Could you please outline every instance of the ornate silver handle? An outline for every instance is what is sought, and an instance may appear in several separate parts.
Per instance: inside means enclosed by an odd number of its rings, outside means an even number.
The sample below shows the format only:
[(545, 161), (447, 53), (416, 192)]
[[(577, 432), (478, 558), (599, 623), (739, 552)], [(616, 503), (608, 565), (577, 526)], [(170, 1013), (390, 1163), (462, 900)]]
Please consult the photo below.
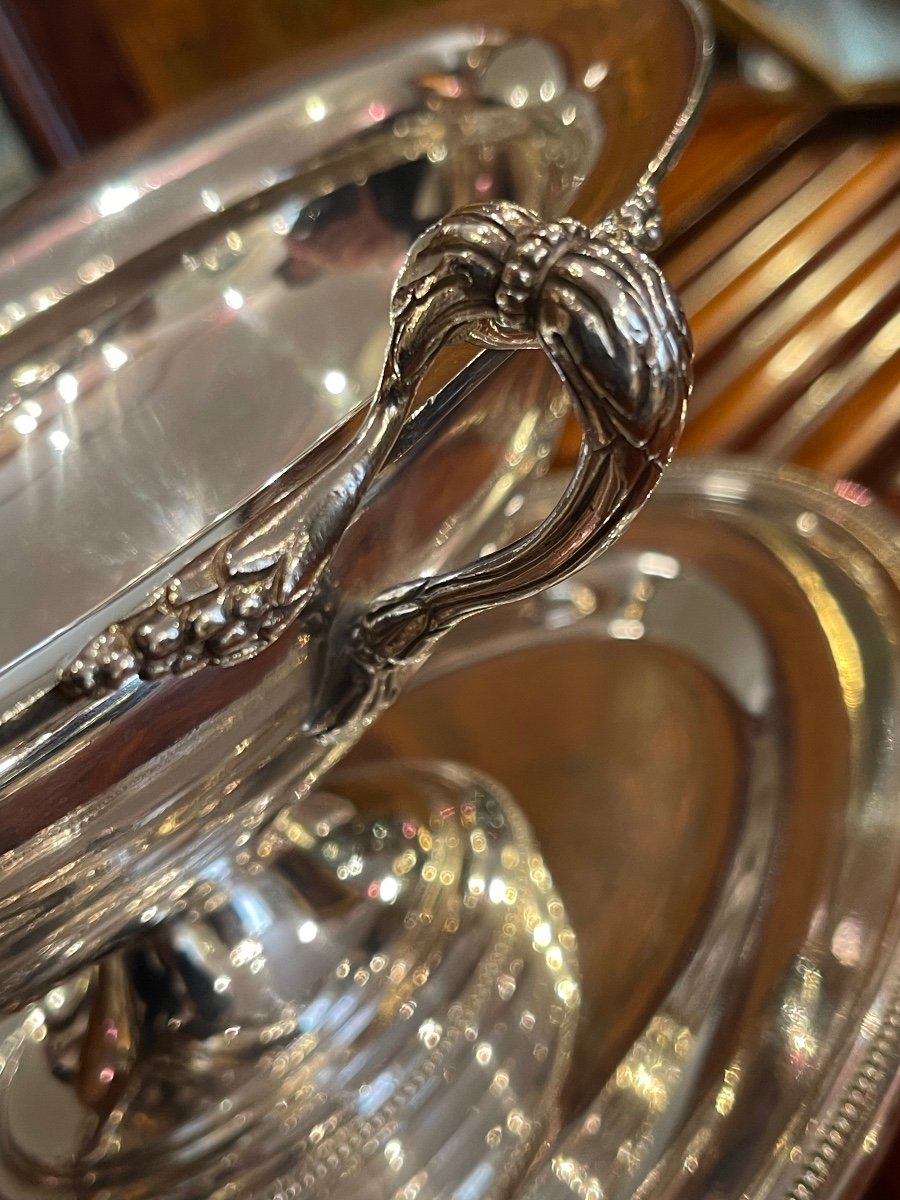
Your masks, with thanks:
[(546, 353), (569, 392), (582, 429), (582, 445), (574, 475), (556, 508), (531, 534), (460, 569), (402, 584), (379, 595), (358, 618), (341, 650), (347, 658), (331, 703), (325, 700), (317, 728), (322, 733), (365, 715), (391, 698), (405, 672), (425, 656), (436, 639), (462, 619), (498, 603), (524, 598), (568, 576), (607, 546), (624, 530), (651, 492), (672, 455), (682, 427), (691, 384), (691, 342), (683, 311), (662, 272), (639, 245), (642, 232), (653, 238), (639, 200), (594, 230), (568, 218), (548, 224), (514, 204), (494, 203), (466, 208), (442, 220), (418, 241), (396, 286), (392, 314), (394, 323), (382, 385), (385, 395), (414, 389), (443, 345), (465, 339), (490, 348), (538, 347)]
[(60, 686), (73, 698), (114, 690), (133, 676), (150, 679), (246, 660), (277, 639), (288, 627), (314, 617), (316, 586), (371, 482), (381, 470), (411, 409), (416, 391), (441, 349), (451, 342), (470, 341), (493, 348), (541, 347), (570, 391), (585, 436), (575, 473), (558, 507), (531, 535), (458, 571), (401, 585), (384, 593), (358, 618), (340, 650), (346, 659), (337, 692), (324, 700), (316, 728), (323, 732), (367, 712), (396, 687), (401, 674), (423, 656), (437, 637), (470, 613), (535, 592), (577, 569), (621, 532), (651, 491), (675, 447), (690, 386), (690, 341), (681, 308), (659, 269), (639, 246), (630, 209), (593, 231), (572, 219), (549, 223), (510, 203), (494, 203), (463, 209), (441, 221), (416, 243), (396, 286), (392, 306), (393, 325), (381, 382), (365, 423), (349, 445), (310, 481), (292, 489), (258, 517), (193, 561), (137, 614), (109, 626), (60, 672)]

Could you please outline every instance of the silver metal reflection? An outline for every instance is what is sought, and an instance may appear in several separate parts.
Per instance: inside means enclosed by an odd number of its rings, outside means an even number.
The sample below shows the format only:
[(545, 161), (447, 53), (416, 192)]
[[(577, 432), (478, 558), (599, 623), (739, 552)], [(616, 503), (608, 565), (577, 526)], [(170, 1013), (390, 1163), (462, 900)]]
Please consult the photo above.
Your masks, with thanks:
[(660, 270), (637, 244), (643, 227), (632, 213), (611, 218), (595, 231), (569, 218), (547, 224), (513, 204), (497, 203), (465, 209), (440, 222), (418, 242), (394, 292), (394, 326), (383, 387), (396, 388), (406, 372), (425, 375), (441, 345), (468, 338), (489, 348), (540, 347), (565, 385), (582, 428), (583, 448), (572, 480), (557, 507), (533, 532), (459, 570), (397, 586), (373, 601), (351, 629), (348, 640), (349, 673), (341, 676), (337, 707), (326, 711), (326, 728), (394, 695), (407, 668), (423, 658), (438, 637), (466, 616), (502, 601), (525, 597), (560, 580), (611, 543), (644, 503), (671, 457), (682, 426), (691, 380), (691, 343), (683, 312)]
[[(382, 1195), (407, 1180), (414, 1196), (438, 1196), (459, 1174), (456, 1143), (475, 1173), (459, 1184), (471, 1198), (500, 1195), (518, 1177), (547, 1129), (567, 1058), (578, 994), (565, 918), (537, 852), (486, 783), (434, 772), (419, 777), (427, 792), (449, 792), (432, 804), (431, 828), (381, 822), (350, 849), (309, 801), (283, 813), (252, 849), (206, 866), (190, 891), (188, 920), (171, 921), (52, 993), (10, 1036), (0, 1072), (0, 1106), (7, 1114), (0, 1197), (59, 1178), (70, 1194), (181, 1197), (283, 1195), (271, 1188), (302, 1176), (302, 1191)], [(585, 441), (573, 479), (555, 509), (534, 531), (466, 567), (392, 588), (355, 615), (325, 667), (311, 731), (341, 739), (392, 698), (403, 675), (461, 618), (560, 581), (610, 543), (638, 511), (668, 462), (682, 425), (690, 383), (690, 340), (678, 300), (622, 220), (595, 231), (572, 219), (547, 222), (511, 202), (471, 206), (440, 221), (416, 243), (394, 291), (390, 340), (380, 388), (358, 435), (313, 477), (195, 562), (144, 611), (107, 629), (61, 674), (62, 689), (77, 698), (113, 690), (137, 675), (152, 679), (245, 661), (299, 620), (311, 630), (329, 620), (317, 584), (409, 416), (420, 384), (447, 345), (464, 340), (493, 349), (541, 348), (570, 393)], [(65, 1084), (57, 1100), (71, 1134), (54, 1145), (16, 1120), (30, 1089), (51, 1088), (50, 1078)], [(378, 943), (369, 908), (353, 900), (361, 882), (366, 900), (400, 906), (400, 943)], [(346, 924), (377, 953), (366, 961), (345, 953)], [(467, 1097), (477, 1106), (462, 1141), (450, 1132)], [(278, 866), (285, 833), (293, 867)], [(423, 894), (407, 896), (414, 877)]]
[[(709, 60), (709, 32), (695, 3), (648, 0), (666, 29), (671, 70), (656, 70), (658, 35), (621, 0), (585, 8), (574, 0), (525, 4), (484, 42), (483, 11), (475, 24), (400, 41), (362, 62), (348, 57), (310, 84), (292, 79), (252, 108), (195, 129), (172, 148), (129, 145), (60, 187), (58, 213), (93, 212), (90, 226), (63, 219), (48, 230), (38, 203), (7, 228), (9, 294), (21, 298), (3, 348), (15, 355), (16, 417), (37, 422), (33, 433), (8, 438), (1, 483), (9, 513), (3, 559), (12, 607), (1, 632), (0, 907), (3, 940), (0, 1004), (20, 1003), (49, 991), (62, 973), (89, 965), (136, 932), (178, 916), (190, 886), (211, 864), (238, 854), (292, 793), (303, 797), (361, 733), (434, 637), (465, 609), (495, 602), (506, 587), (530, 591), (590, 545), (592, 504), (611, 530), (657, 469), (619, 437), (612, 400), (607, 427), (579, 397), (589, 428), (582, 471), (553, 523), (526, 545), (527, 571), (497, 557), (448, 579), (440, 574), (498, 545), (531, 477), (546, 468), (565, 409), (565, 391), (547, 355), (484, 351), (412, 412), (354, 514), (355, 495), (341, 496), (348, 530), (286, 512), (321, 472), (331, 472), (354, 433), (357, 405), (375, 391), (387, 332), (390, 285), (411, 238), (455, 204), (504, 196), (551, 220), (577, 202), (595, 220), (640, 190), (645, 207), (695, 115)], [(58, 667), (111, 623), (134, 635), (127, 649), (106, 646), (66, 690), (56, 685)], [(494, 290), (477, 298), (490, 318), (502, 274), (523, 264), (533, 220), (523, 218), (521, 255), (512, 236), (490, 270)], [(424, 607), (413, 593), (406, 613), (391, 591), (398, 581), (430, 577), (439, 589)], [(24, 302), (40, 284), (67, 290), (66, 300), (37, 318)], [(94, 202), (120, 183), (141, 189), (141, 197), (101, 217)], [(529, 343), (507, 285), (505, 346)], [(583, 73), (601, 58), (610, 68), (597, 95), (583, 92)], [(598, 231), (613, 246), (626, 245), (627, 211)], [(631, 382), (623, 357), (610, 391), (629, 407)], [(100, 303), (130, 280), (136, 288), (120, 312)], [(292, 556), (312, 580), (313, 597), (282, 568)], [(303, 113), (313, 93), (329, 110), (312, 127)], [(145, 191), (146, 172), (160, 167), (171, 182)], [(106, 195), (102, 208), (117, 208), (131, 191)], [(239, 660), (229, 671), (200, 664)]]
[(467, 340), (492, 349), (541, 348), (567, 387), (583, 430), (585, 447), (570, 488), (556, 512), (536, 532), (464, 569), (398, 586), (374, 602), (349, 633), (352, 681), (342, 673), (324, 725), (347, 721), (396, 686), (391, 676), (422, 657), (436, 638), (465, 616), (500, 600), (518, 598), (555, 582), (611, 542), (647, 497), (674, 451), (690, 387), (691, 342), (682, 309), (656, 264), (636, 245), (645, 206), (628, 220), (611, 220), (597, 232), (570, 218), (548, 223), (511, 202), (469, 206), (441, 221), (416, 243), (393, 292), (391, 333), (381, 382), (363, 428), (334, 462), (193, 563), (144, 610), (100, 633), (60, 674), (63, 690), (82, 697), (115, 688), (136, 675), (147, 680), (245, 661), (273, 642), (298, 618), (313, 624), (322, 619), (314, 604), (316, 584), (408, 418), (420, 384), (446, 346)]
[[(286, 808), (267, 831), (247, 846), (242, 865), (209, 874), (194, 887), (184, 920), (161, 927), (53, 989), (39, 1005), (7, 1027), (0, 1051), (0, 1197), (224, 1198), (438, 1196), (461, 1192), (472, 1200), (505, 1194), (558, 1123), (561, 1091), (572, 1050), (580, 998), (574, 936), (531, 834), (509, 798), (484, 777), (450, 766), (400, 765), (347, 773), (328, 791)], [(35, 1102), (44, 1104), (53, 1121), (29, 1121)]]
[[(896, 1082), (900, 1068), (900, 754), (900, 540), (897, 519), (860, 486), (748, 461), (687, 459), (674, 463), (639, 519), (615, 547), (566, 583), (527, 602), (482, 615), (453, 633), (354, 752), (355, 765), (406, 755), (448, 754), (504, 782), (530, 821), (580, 943), (583, 1024), (570, 1065), (566, 1125), (518, 1195), (523, 1200), (655, 1196), (700, 1200), (715, 1196), (770, 1200), (861, 1195), (878, 1152), (894, 1140), (897, 1123)], [(535, 486), (517, 519), (523, 529), (553, 506), (561, 481)]]

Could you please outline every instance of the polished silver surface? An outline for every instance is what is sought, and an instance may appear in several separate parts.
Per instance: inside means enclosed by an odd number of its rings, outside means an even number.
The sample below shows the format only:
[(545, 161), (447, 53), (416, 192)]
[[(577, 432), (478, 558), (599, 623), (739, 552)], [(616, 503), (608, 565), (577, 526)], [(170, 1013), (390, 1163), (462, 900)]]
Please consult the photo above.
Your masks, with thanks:
[[(471, 247), (457, 246), (463, 278), (441, 299), (442, 266), (422, 250), (422, 297), (398, 296), (397, 322), (382, 393), (360, 429), (340, 425), (255, 500), (190, 543), (157, 563), (152, 579), (117, 596), (115, 613), (102, 606), (40, 646), (24, 661), (63, 668), (79, 656), (75, 637), (110, 629), (108, 644), (47, 692), (13, 706), (4, 724), (0, 764), (0, 923), (4, 960), (0, 1003), (37, 995), (65, 970), (89, 961), (131, 932), (183, 910), (191, 885), (210, 861), (232, 854), (280, 806), (287, 786), (300, 795), (343, 754), (439, 632), (467, 611), (541, 586), (610, 538), (646, 495), (672, 447), (687, 386), (684, 334), (671, 296), (652, 264), (632, 242), (652, 213), (643, 187), (636, 202), (597, 228), (595, 245), (578, 225), (549, 226), (510, 207), (510, 224), (470, 219)], [(557, 515), (516, 546), (449, 576), (500, 536), (504, 519), (521, 505), (523, 481), (545, 469), (566, 404), (551, 359), (572, 391), (585, 431), (585, 451)], [(551, 355), (482, 353), (418, 409), (401, 431), (414, 384), (451, 331), (512, 348), (541, 341)], [(693, 73), (668, 81), (686, 112), (677, 134), (661, 138), (660, 161), (678, 144), (693, 110), (709, 47), (694, 40)], [(545, 250), (530, 237), (558, 239), (527, 296), (515, 299), (503, 271), (520, 256)], [(271, 631), (283, 633), (264, 652), (227, 667), (177, 673), (179, 651), (194, 669), (206, 658), (257, 649)], [(511, 65), (518, 70), (536, 51), (546, 71), (544, 42), (517, 39)], [(408, 148), (392, 124), (375, 139), (391, 163)], [(355, 179), (357, 141), (330, 159)], [(215, 432), (209, 453), (235, 459), (235, 441)], [(438, 154), (462, 188), (469, 159)], [(104, 491), (128, 493), (133, 479), (121, 465)], [(105, 540), (81, 512), (82, 538), (102, 550)], [(216, 641), (220, 617), (237, 626), (235, 645)], [(131, 407), (140, 418), (156, 419), (137, 389)], [(40, 462), (25, 451), (12, 457), (12, 471)], [(518, 108), (511, 104), (518, 153), (524, 152)], [(101, 408), (116, 413), (116, 391), (101, 391)], [(167, 469), (158, 479), (165, 494), (179, 496)], [(116, 641), (122, 628), (134, 634), (136, 653)], [(695, 38), (694, 11), (674, 4)], [(277, 609), (272, 630), (262, 630), (270, 599)], [(462, 313), (443, 305), (458, 286)], [(571, 322), (572, 342), (555, 330), (560, 320)], [(153, 529), (172, 534), (159, 507)], [(192, 571), (184, 568), (199, 539), (202, 549)], [(494, 101), (489, 111), (503, 131), (505, 117)], [(209, 458), (199, 480), (218, 478)], [(44, 597), (37, 572), (26, 589)], [(610, 46), (620, 45), (623, 30), (609, 29)], [(82, 311), (74, 299), (52, 312)], [(397, 594), (402, 580), (426, 580)], [(168, 443), (177, 453), (181, 443), (170, 429)]]
[(460, 768), (404, 765), (336, 777), (325, 791), (285, 809), (264, 836), (248, 844), (240, 864), (212, 872), (196, 886), (186, 919), (138, 939), (128, 949), (53, 989), (44, 1002), (6, 1025), (0, 1050), (0, 1196), (211, 1200), (291, 1197), (470, 1196), (472, 1200), (505, 1194), (558, 1123), (561, 1089), (572, 1046), (579, 994), (573, 933), (528, 829), (507, 797), (487, 780)]
[[(620, 0), (556, 0), (495, 13), (481, 4), (440, 9), (366, 43), (317, 57), (318, 68), (298, 77), (296, 66), (150, 128), (50, 181), (0, 225), (0, 342), (3, 541), (2, 569), (8, 616), (0, 633), (0, 712), (45, 686), (59, 664), (113, 619), (137, 611), (161, 580), (239, 525), (263, 492), (373, 394), (381, 367), (391, 283), (413, 238), (451, 207), (493, 197), (520, 202), (548, 217), (576, 208), (590, 222), (660, 177), (688, 133), (709, 67), (709, 31), (693, 0), (654, 0), (638, 15)], [(664, 71), (656, 31), (667, 29)]]
[(637, 244), (625, 221), (614, 217), (595, 231), (568, 217), (548, 224), (521, 206), (498, 202), (463, 208), (439, 222), (416, 242), (392, 294), (392, 328), (381, 382), (363, 427), (339, 456), (164, 585), (154, 603), (97, 635), (60, 673), (60, 687), (76, 699), (122, 688), (134, 679), (158, 680), (212, 666), (230, 666), (256, 656), (288, 630), (321, 631), (328, 616), (316, 589), (355, 513), (407, 421), (420, 385), (449, 345), (469, 341), (498, 350), (543, 349), (570, 394), (585, 436), (585, 447), (564, 502), (535, 533), (456, 572), (396, 585), (387, 596), (377, 596), (344, 637), (356, 678), (341, 673), (319, 685), (332, 702), (323, 722), (314, 714), (313, 727), (332, 734), (347, 723), (369, 718), (398, 689), (397, 677), (421, 660), (436, 639), (468, 614), (551, 585), (609, 544), (639, 508), (668, 464), (683, 424), (691, 377), (691, 344), (683, 313), (664, 276)]
[[(461, 853), (460, 871), (422, 868), (427, 885), (467, 881), (463, 907), (499, 915), (500, 940), (485, 945), (487, 999), (518, 1005), (516, 975), (531, 960), (537, 997), (517, 1024), (486, 1017), (485, 1062), (510, 1034), (509, 1060), (459, 1130), (459, 1098), (425, 1080), (388, 1099), (382, 1056), (419, 1061), (390, 1005), (403, 979), (372, 985), (378, 996), (328, 1043), (330, 1012), (298, 995), (316, 974), (301, 948), (291, 961), (283, 937), (305, 944), (304, 887), (329, 890), (306, 856), (287, 886), (261, 869), (286, 811), (311, 812), (310, 788), (364, 731), (439, 637), (464, 617), (556, 582), (618, 536), (658, 481), (679, 432), (690, 382), (690, 344), (678, 303), (644, 249), (658, 234), (653, 185), (694, 113), (709, 53), (694, 6), (671, 3), (686, 69), (654, 89), (682, 112), (618, 202), (593, 228), (559, 216), (603, 155), (586, 74), (571, 81), (573, 36), (564, 2), (530, 39), (465, 28), (384, 50), (303, 92), (303, 124), (330, 131), (336, 143), (310, 139), (311, 162), (285, 184), (313, 192), (312, 214), (299, 254), (286, 273), (272, 270), (266, 231), (262, 291), (236, 286), (226, 250), (240, 257), (247, 233), (286, 189), (237, 199), (205, 186), (200, 197), (213, 223), (163, 237), (139, 224), (143, 190), (101, 192), (94, 209), (123, 235), (132, 257), (69, 288), (65, 255), (82, 253), (62, 238), (54, 266), (60, 281), (11, 313), (6, 345), (20, 352), (7, 417), (14, 432), (4, 502), (17, 510), (16, 537), (58, 544), (18, 597), (21, 612), (46, 630), (9, 653), (0, 778), (2, 1005), (25, 1007), (4, 1049), (1, 1140), (6, 1195), (278, 1197), (315, 1186), (386, 1195), (409, 1164), (408, 1194), (495, 1196), (509, 1190), (550, 1126), (577, 988), (563, 946), (563, 910), (534, 908), (550, 881), (513, 815), (491, 812), (481, 840), (465, 824), (442, 832), (445, 857)], [(284, 330), (265, 323), (267, 287), (295, 286), (297, 260), (308, 292), (290, 315), (317, 348), (324, 319), (338, 339), (351, 326), (341, 365), (315, 377), (312, 393), (287, 394), (260, 441), (246, 431), (247, 386), (258, 381), (229, 312), (262, 337), (259, 352), (283, 346)], [(424, 212), (405, 173), (399, 232), (373, 180), (418, 165), (429, 204), (444, 205), (443, 172), (481, 197), (516, 192), (442, 220), (416, 244), (396, 287), (385, 371), (364, 415), (345, 384), (361, 361), (370, 365), (379, 322), (340, 304), (342, 288), (369, 313), (371, 298), (351, 270), (362, 263), (382, 286)], [(166, 345), (95, 338), (91, 323), (127, 311), (131, 287), (149, 287), (152, 329), (176, 254), (175, 278), (213, 273), (213, 317), (189, 288)], [(545, 468), (569, 395), (582, 425), (584, 447), (556, 510), (500, 551), (504, 522), (521, 508), (525, 481)], [(233, 428), (224, 437), (210, 403), (206, 321), (235, 356)], [(458, 958), (439, 940), (412, 981), (429, 996), (452, 962), (455, 979), (481, 979), (477, 946), (463, 938)], [(412, 68), (423, 117), (371, 114), (371, 83), (388, 64), (402, 91)], [(431, 936), (469, 928), (431, 895), (419, 922), (408, 909), (400, 924), (427, 952)], [(449, 1006), (446, 1031), (467, 1065), (482, 1017)], [(66, 354), (98, 359), (108, 368), (93, 403)], [(377, 861), (383, 839), (373, 824), (369, 841), (339, 863), (353, 876)], [(365, 1119), (373, 1091), (396, 1135), (382, 1146)], [(53, 403), (78, 417), (78, 440), (52, 439)], [(438, 768), (419, 780), (434, 787), (493, 789)], [(25, 236), (9, 260), (11, 274), (34, 265), (39, 235)], [(32, 1118), (51, 1098), (60, 1122), (49, 1145)], [(393, 903), (399, 861), (400, 852), (368, 898)], [(494, 844), (504, 873), (462, 868)], [(472, 1144), (484, 1151), (460, 1184), (457, 1151)], [(371, 204), (391, 230), (357, 240), (353, 215), (371, 232)], [(181, 496), (202, 501), (189, 529), (176, 520)], [(340, 930), (320, 947), (340, 980)], [(496, 172), (505, 138), (526, 169)], [(364, 136), (346, 117), (365, 84)], [(456, 342), (471, 348), (450, 367), (437, 355)], [(474, 1102), (482, 1078), (467, 1066), (459, 1075)], [(201, 157), (217, 145), (209, 132), (186, 143)], [(173, 377), (167, 356), (174, 345), (191, 363)], [(45, 212), (47, 240), (67, 222)], [(450, 794), (431, 821), (453, 821)], [(307, 362), (290, 352), (284, 381)], [(209, 257), (195, 240), (225, 237)], [(520, 1057), (536, 1029), (541, 1052)], [(357, 1035), (361, 1059), (341, 1057)], [(398, 1154), (408, 1116), (414, 1140)], [(285, 436), (286, 409), (302, 414)]]
[(735, 16), (821, 80), (841, 99), (847, 102), (868, 104), (900, 101), (900, 9), (893, 0), (716, 0), (723, 10)]
[(371, 717), (396, 696), (411, 668), (420, 664), (438, 639), (466, 616), (531, 594), (562, 579), (615, 541), (657, 484), (680, 436), (691, 383), (692, 348), (683, 312), (662, 273), (638, 246), (626, 219), (614, 218), (593, 230), (570, 218), (547, 224), (516, 205), (497, 203), (464, 209), (444, 219), (420, 239), (400, 277), (394, 299), (395, 332), (389, 347), (382, 394), (401, 389), (428, 373), (436, 354), (465, 337), (492, 348), (531, 347), (543, 350), (566, 388), (582, 430), (582, 449), (573, 477), (558, 505), (536, 529), (456, 570), (399, 584), (375, 598), (333, 642), (338, 665), (323, 683), (324, 708), (313, 713), (313, 727), (329, 735)]
[[(900, 1015), (900, 556), (897, 521), (857, 485), (736, 461), (675, 463), (644, 512), (617, 546), (565, 584), (527, 602), (471, 621), (445, 641), (409, 690), (352, 753), (353, 763), (440, 753), (471, 762), (513, 789), (534, 829), (578, 938), (583, 971), (582, 1019), (567, 1085), (568, 1125), (523, 1191), (529, 1200), (563, 1197), (748, 1197), (758, 1200), (858, 1195), (896, 1126)], [(552, 482), (519, 514), (527, 526), (556, 499)]]
[[(46, 687), (59, 665), (112, 619), (138, 611), (165, 579), (227, 536), (310, 469), (309, 452), (373, 396), (383, 361), (391, 287), (412, 240), (437, 218), (462, 203), (499, 196), (553, 215), (565, 211), (601, 154), (603, 132), (591, 96), (568, 76), (559, 49), (547, 41), (488, 35), (479, 25), (443, 28), (269, 89), (254, 97), (234, 95), (229, 113), (185, 133), (186, 118), (139, 136), (48, 184), (0, 225), (0, 285), (5, 306), (0, 322), (2, 565), (6, 618), (0, 631), (0, 712)], [(495, 71), (535, 100), (518, 108), (494, 96)], [(538, 98), (543, 82), (553, 88), (549, 102)]]
[[(158, 687), (163, 706), (172, 679), (190, 685), (208, 663), (214, 672), (236, 661), (252, 668), (261, 649), (287, 646), (277, 701), (290, 697), (291, 708), (265, 711), (261, 684), (238, 700), (248, 708), (240, 731), (262, 731), (255, 744), (245, 735), (228, 760), (215, 764), (224, 739), (234, 739), (234, 705), (218, 728), (207, 722), (179, 745), (167, 741), (165, 725), (142, 782), (85, 805), (64, 829), (54, 826), (5, 860), (5, 998), (30, 989), (64, 958), (94, 955), (111, 935), (121, 936), (124, 915), (112, 898), (117, 895), (158, 921), (171, 912), (205, 860), (234, 840), (225, 811), (259, 824), (288, 779), (300, 796), (396, 695), (402, 679), (423, 660), (437, 639), (463, 617), (556, 583), (618, 537), (657, 483), (680, 433), (690, 384), (690, 342), (679, 305), (662, 275), (620, 222), (594, 232), (570, 218), (548, 224), (518, 206), (497, 203), (464, 209), (440, 222), (415, 245), (394, 293), (392, 333), (379, 392), (357, 436), (313, 477), (164, 586), (154, 604), (101, 633), (62, 673), (56, 703), (71, 708), (70, 725), (130, 703), (142, 683)], [(419, 385), (449, 344), (469, 339), (498, 348), (542, 347), (571, 396), (585, 437), (577, 468), (558, 506), (534, 531), (466, 566), (399, 584), (360, 601), (330, 566), (346, 536), (349, 524), (408, 416)], [(68, 774), (74, 743), (53, 712), (41, 731), (28, 730), (29, 710), (7, 725), (26, 729), (9, 751), (19, 788), (8, 785), (11, 802), (46, 791), (48, 773)], [(74, 902), (83, 920), (85, 896), (71, 896), (72, 869), (92, 879), (92, 935), (65, 918)], [(118, 853), (115, 870), (99, 870), (90, 822), (102, 822), (101, 854)], [(100, 793), (91, 740), (87, 740), (88, 787)], [(537, 416), (517, 449), (521, 460), (534, 437)], [(61, 853), (70, 859), (62, 878), (49, 865)], [(122, 720), (106, 719), (113, 737), (122, 736)], [(151, 823), (136, 844), (135, 831), (145, 813)]]
[[(676, 464), (623, 541), (564, 585), (467, 623), (448, 637), (410, 687), (319, 791), (287, 807), (262, 835), (249, 834), (237, 862), (218, 862), (189, 896), (187, 920), (149, 929), (123, 957), (114, 954), (9, 1021), (2, 1073), (6, 1195), (205, 1196), (268, 1196), (326, 1189), (345, 1195), (581, 1197), (845, 1197), (858, 1193), (895, 1123), (895, 1083), (900, 1057), (900, 824), (896, 811), (900, 709), (900, 556), (897, 524), (857, 486), (736, 462)], [(538, 840), (533, 843), (500, 787), (472, 769), (396, 764), (396, 755), (426, 755), (436, 749), (473, 759), (516, 787)], [(561, 484), (554, 479), (516, 514), (527, 529), (556, 503)], [(573, 973), (573, 932), (578, 941), (583, 983)]]

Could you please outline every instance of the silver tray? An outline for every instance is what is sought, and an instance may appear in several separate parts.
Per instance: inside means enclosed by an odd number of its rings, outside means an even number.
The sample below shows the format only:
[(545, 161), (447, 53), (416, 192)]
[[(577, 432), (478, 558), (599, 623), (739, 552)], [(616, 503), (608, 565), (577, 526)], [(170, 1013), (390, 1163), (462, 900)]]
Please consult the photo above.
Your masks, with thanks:
[[(453, 757), (494, 775), (518, 798), (533, 826), (578, 935), (585, 981), (583, 1019), (569, 1081), (568, 1125), (530, 1186), (535, 1197), (803, 1197), (857, 1194), (893, 1128), (900, 1049), (900, 755), (900, 559), (897, 524), (859, 487), (736, 462), (687, 463), (673, 466), (653, 500), (619, 545), (568, 583), (524, 604), (473, 621), (445, 644), (410, 690), (355, 750), (351, 762), (396, 755)], [(532, 505), (550, 502), (553, 484)]]

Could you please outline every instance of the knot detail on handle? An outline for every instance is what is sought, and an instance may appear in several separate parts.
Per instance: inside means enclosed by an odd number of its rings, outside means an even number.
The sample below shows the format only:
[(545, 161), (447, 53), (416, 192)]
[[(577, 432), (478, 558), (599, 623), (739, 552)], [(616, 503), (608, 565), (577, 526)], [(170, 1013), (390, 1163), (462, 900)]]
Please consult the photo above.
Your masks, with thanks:
[(358, 616), (336, 653), (344, 655), (343, 670), (326, 672), (340, 681), (324, 699), (315, 729), (326, 733), (357, 718), (365, 719), (393, 697), (407, 672), (425, 657), (435, 640), (463, 618), (501, 602), (522, 599), (568, 576), (605, 548), (624, 530), (651, 492), (672, 455), (682, 427), (691, 384), (691, 342), (683, 311), (665, 276), (641, 246), (652, 239), (640, 217), (653, 212), (653, 197), (643, 196), (592, 230), (571, 218), (547, 223), (512, 203), (493, 203), (465, 208), (438, 223), (417, 242), (395, 290), (392, 334), (385, 377), (399, 387), (422, 371), (442, 345), (463, 340), (498, 349), (535, 348), (544, 351), (565, 386), (582, 429), (582, 445), (575, 472), (556, 508), (534, 531), (502, 549), (445, 574), (404, 583), (377, 596)]
[(536, 323), (542, 287), (558, 259), (575, 248), (580, 242), (589, 240), (589, 231), (577, 221), (569, 220), (536, 226), (534, 231), (515, 243), (503, 267), (495, 297), (499, 323), (516, 332), (525, 332)]

